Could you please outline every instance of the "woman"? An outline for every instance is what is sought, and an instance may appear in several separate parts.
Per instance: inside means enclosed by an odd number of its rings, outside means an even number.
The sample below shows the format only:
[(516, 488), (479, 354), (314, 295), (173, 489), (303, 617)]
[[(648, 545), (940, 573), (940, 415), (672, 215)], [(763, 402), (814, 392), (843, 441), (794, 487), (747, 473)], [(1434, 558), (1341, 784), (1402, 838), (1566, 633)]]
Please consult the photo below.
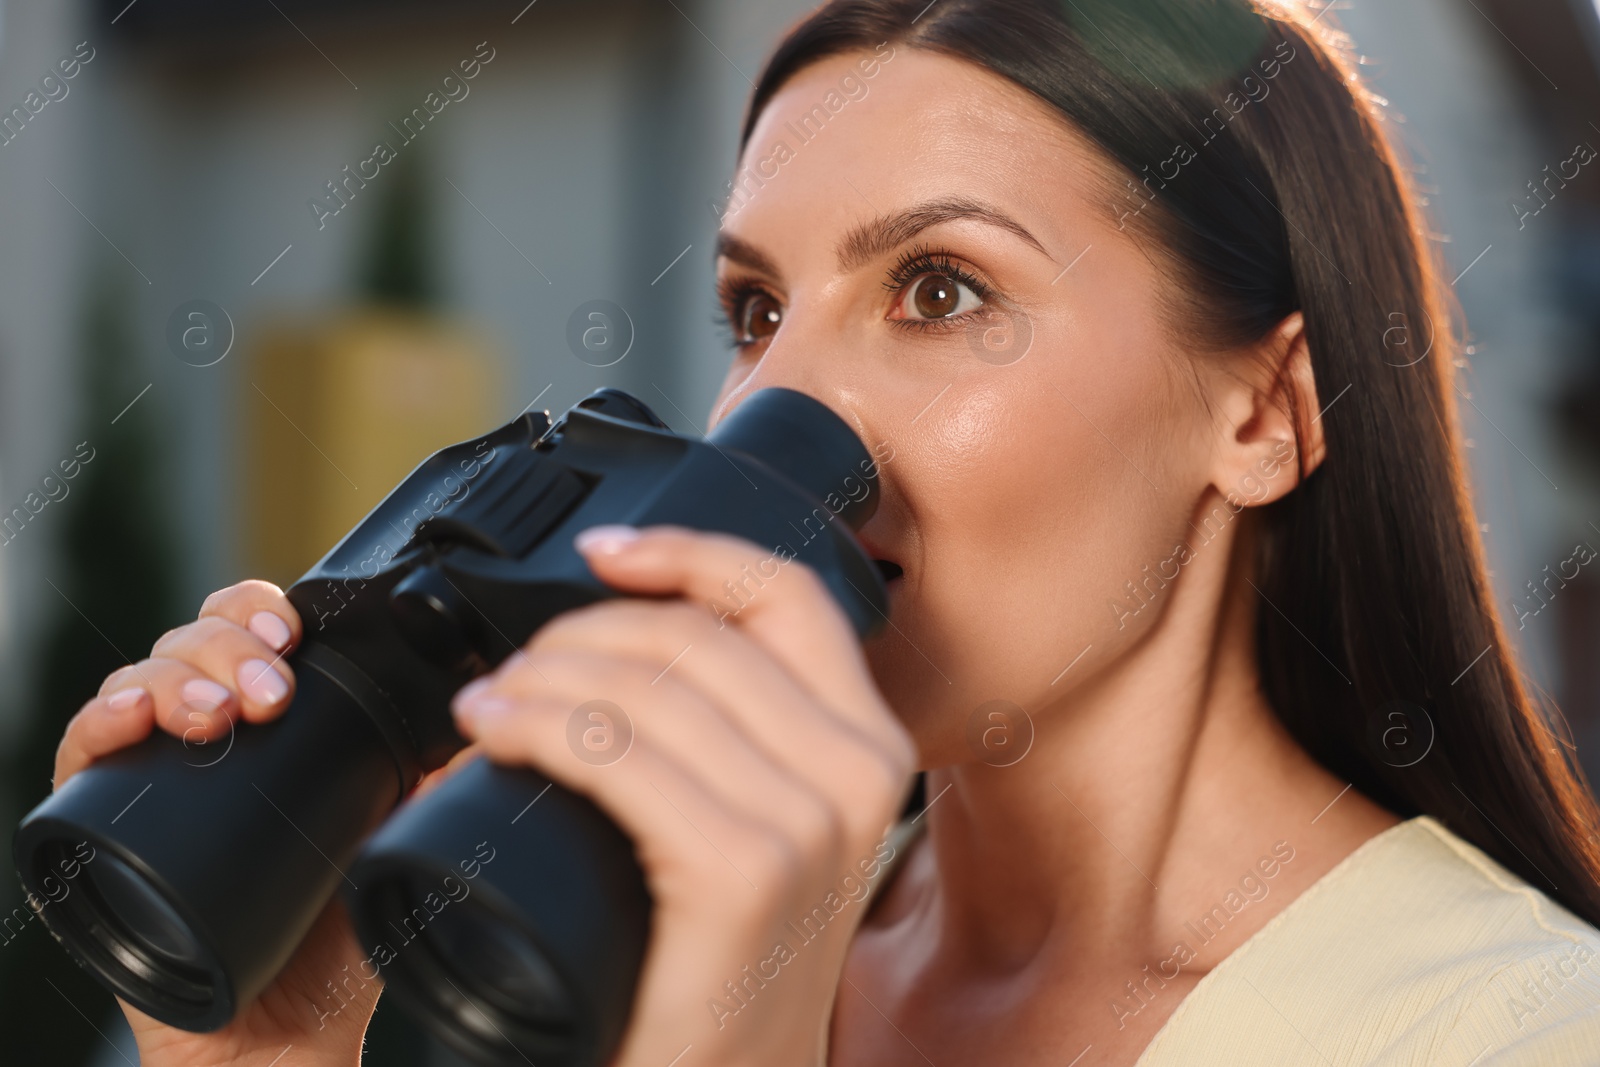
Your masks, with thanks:
[[(724, 585), (765, 554), (752, 544), (673, 529), (593, 529), (579, 543), (600, 578), (643, 595), (566, 615), (454, 704), (461, 731), (494, 760), (531, 764), (595, 798), (635, 838), (657, 902), (657, 923), (620, 1064), (1574, 1064), (1600, 1061), (1600, 820), (1565, 747), (1526, 697), (1492, 607), (1454, 429), (1452, 317), (1399, 166), (1322, 15), (1230, 0), (836, 0), (790, 33), (755, 86), (720, 238), (717, 275), (736, 350), (712, 422), (766, 385), (803, 389), (846, 417), (879, 457), (883, 501), (861, 538), (891, 578), (892, 627), (863, 652), (810, 572), (792, 566), (733, 606)], [(66, 732), (56, 782), (198, 702), (253, 723), (281, 712), (294, 682), (278, 657), (302, 625), (276, 588), (246, 582), (216, 594), (144, 662), (115, 672)], [(360, 952), (335, 904), (269, 993), (220, 1034), (182, 1034), (131, 1013), (145, 1063), (355, 1063), (375, 990), (333, 1015), (322, 987)], [(562, 737), (572, 707), (602, 696), (629, 711), (637, 736), (627, 758), (605, 768), (572, 759)], [(917, 767), (926, 769), (923, 812), (888, 835)]]

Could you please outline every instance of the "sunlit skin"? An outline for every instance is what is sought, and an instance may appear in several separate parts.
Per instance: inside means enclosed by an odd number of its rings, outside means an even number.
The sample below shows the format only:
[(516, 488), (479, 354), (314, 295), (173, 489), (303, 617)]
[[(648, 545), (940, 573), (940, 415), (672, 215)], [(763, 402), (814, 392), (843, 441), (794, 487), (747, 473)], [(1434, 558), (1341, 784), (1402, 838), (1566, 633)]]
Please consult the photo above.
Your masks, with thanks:
[[(1342, 858), (1396, 819), (1317, 766), (1284, 732), (1261, 696), (1251, 634), (1260, 599), (1250, 583), (1252, 508), (1282, 496), (1323, 459), (1318, 396), (1297, 314), (1246, 351), (1200, 353), (1161, 315), (1162, 255), (1119, 228), (1092, 149), (1043, 103), (979, 67), (899, 46), (854, 99), (723, 222), (718, 275), (737, 345), (712, 423), (763, 386), (799, 388), (839, 412), (881, 456), (882, 505), (861, 533), (869, 553), (904, 570), (891, 584), (892, 625), (864, 650), (810, 571), (788, 566), (724, 627), (706, 604), (769, 552), (742, 540), (681, 530), (601, 531), (578, 545), (603, 581), (656, 599), (615, 601), (563, 615), (454, 705), (469, 757), (528, 764), (593, 797), (634, 839), (657, 905), (652, 939), (619, 1065), (1131, 1064), (1196, 981)], [(71, 723), (58, 754), (56, 783), (156, 728), (192, 730), (193, 681), (223, 686), (212, 732), (281, 715), (290, 695), (265, 689), (251, 666), (300, 640), (299, 619), (276, 587), (249, 581), (212, 595), (197, 621), (169, 632), (145, 660), (115, 672)], [(266, 996), (216, 1035), (179, 1033), (131, 1012), (144, 1064), (354, 1064), (376, 983), (326, 1021), (316, 1014), (323, 983), (364, 956), (334, 906)], [(735, 980), (880, 844), (916, 767), (928, 769), (927, 829), (883, 894), (849, 906), (731, 1018), (708, 1007)], [(786, 84), (761, 115), (744, 160), (761, 159), (867, 56), (853, 53), (811, 65)], [(625, 759), (598, 768), (568, 751), (564, 732), (573, 707), (607, 698), (629, 711), (637, 734)], [(973, 711), (998, 699), (1025, 709), (1035, 735), (1022, 759), (996, 768), (968, 740)], [(1283, 842), (1293, 854), (1205, 945), (1186, 933)], [(1133, 1014), (1114, 1005), (1183, 939), (1197, 952)], [(1128, 590), (1188, 540), (1193, 556), (1141, 606)]]

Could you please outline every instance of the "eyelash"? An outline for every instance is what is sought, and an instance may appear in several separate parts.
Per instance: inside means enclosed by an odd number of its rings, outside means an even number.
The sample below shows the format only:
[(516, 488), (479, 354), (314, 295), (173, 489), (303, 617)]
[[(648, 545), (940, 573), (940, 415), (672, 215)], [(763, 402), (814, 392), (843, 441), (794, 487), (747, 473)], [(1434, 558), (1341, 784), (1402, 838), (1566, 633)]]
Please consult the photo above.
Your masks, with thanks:
[[(975, 295), (987, 304), (991, 298), (991, 288), (982, 280), (955, 262), (950, 253), (942, 250), (918, 245), (905, 252), (891, 269), (883, 287), (896, 296), (904, 294), (916, 280), (927, 275), (936, 275), (950, 278), (970, 288)], [(969, 312), (963, 315), (936, 319), (912, 319), (890, 320), (898, 324), (914, 324), (923, 328), (936, 323), (963, 323), (978, 312)]]
[[(904, 294), (917, 279), (930, 275), (948, 277), (969, 288), (987, 306), (991, 300), (993, 290), (988, 284), (955, 262), (950, 253), (940, 249), (918, 245), (904, 252), (889, 272), (882, 286), (896, 297)], [(729, 346), (736, 349), (742, 346), (735, 317), (745, 300), (754, 295), (765, 295), (776, 301), (777, 297), (766, 287), (744, 279), (724, 278), (717, 282), (716, 289), (719, 305), (713, 321), (727, 333)], [(974, 317), (983, 313), (985, 307), (959, 315), (936, 319), (886, 319), (893, 327), (932, 330), (964, 326)]]
[(740, 310), (745, 300), (754, 295), (772, 295), (766, 288), (741, 279), (722, 278), (716, 282), (718, 305), (712, 321), (726, 334), (725, 339), (729, 347), (736, 349), (744, 345), (739, 332), (741, 325), (735, 322), (735, 313)]

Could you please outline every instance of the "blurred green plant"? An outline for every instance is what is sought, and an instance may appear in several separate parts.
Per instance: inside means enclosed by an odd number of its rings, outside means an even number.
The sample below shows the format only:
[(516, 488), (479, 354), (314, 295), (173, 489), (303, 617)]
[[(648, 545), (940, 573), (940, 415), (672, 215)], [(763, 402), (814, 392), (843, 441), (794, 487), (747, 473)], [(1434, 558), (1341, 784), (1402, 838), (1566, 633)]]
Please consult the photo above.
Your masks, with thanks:
[[(41, 632), (29, 648), (37, 668), (21, 709), (27, 724), (5, 764), (6, 808), (20, 816), (50, 792), (55, 750), (66, 724), (113, 669), (145, 656), (155, 639), (185, 616), (177, 601), (177, 559), (158, 483), (163, 461), (156, 397), (148, 397), (116, 417), (144, 385), (126, 294), (102, 272), (87, 292), (80, 351), (81, 427), (71, 440), (88, 440), (96, 450), (67, 497), (40, 517), (51, 520), (28, 528), (27, 538), (52, 537), (57, 549), (41, 598)], [(0, 906), (13, 921), (0, 952), (0, 1004), (4, 1004), (4, 1062), (59, 1065), (88, 1063), (110, 1051), (97, 1031), (114, 1007), (111, 995), (71, 962), (36, 918), (18, 927), (14, 923), (28, 912), (14, 876), (0, 893)], [(3, 550), (18, 553), (14, 566), (39, 566), (40, 543), (20, 539)]]
[(368, 234), (357, 280), (357, 294), (375, 303), (421, 308), (435, 307), (440, 295), (436, 233), (436, 193), (431, 186), (427, 151), (415, 147), (401, 154), (393, 166), (389, 181), (378, 190), (378, 201)]

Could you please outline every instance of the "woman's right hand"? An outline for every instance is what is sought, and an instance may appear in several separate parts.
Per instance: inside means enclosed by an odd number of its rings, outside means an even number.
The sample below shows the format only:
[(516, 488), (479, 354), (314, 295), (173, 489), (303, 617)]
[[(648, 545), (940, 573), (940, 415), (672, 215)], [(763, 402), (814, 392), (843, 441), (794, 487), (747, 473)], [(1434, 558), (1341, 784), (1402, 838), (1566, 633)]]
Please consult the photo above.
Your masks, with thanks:
[[(153, 646), (150, 657), (115, 671), (69, 723), (56, 755), (54, 788), (95, 760), (142, 741), (157, 726), (195, 746), (224, 741), (237, 721), (266, 722), (281, 714), (293, 697), (294, 677), (283, 657), (301, 639), (301, 618), (279, 588), (264, 581), (245, 581), (214, 593), (204, 602), (196, 621), (167, 632)], [(144, 1066), (232, 1063), (281, 1067), (316, 1064), (358, 1065), (362, 1039), (381, 986), (372, 980), (356, 991), (342, 985), (338, 999), (328, 993), (327, 982), (357, 972), (364, 955), (336, 896), (273, 984), (226, 1027), (210, 1033), (191, 1033), (160, 1023), (118, 998), (133, 1030)]]

